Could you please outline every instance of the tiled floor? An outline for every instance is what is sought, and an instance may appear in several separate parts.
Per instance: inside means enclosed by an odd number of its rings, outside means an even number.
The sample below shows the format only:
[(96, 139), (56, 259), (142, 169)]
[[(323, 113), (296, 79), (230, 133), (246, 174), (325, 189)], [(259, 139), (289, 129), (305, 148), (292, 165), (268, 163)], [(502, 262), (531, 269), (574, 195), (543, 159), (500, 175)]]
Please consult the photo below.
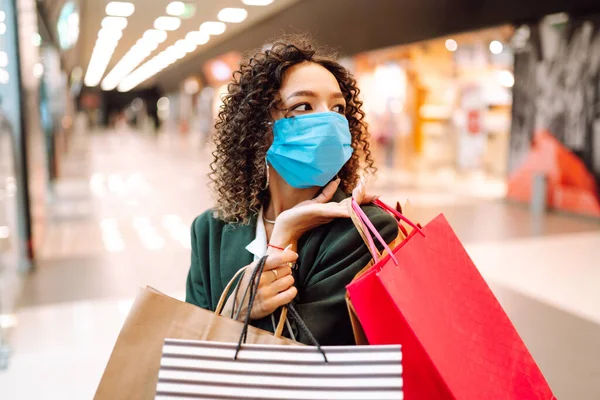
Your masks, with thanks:
[[(194, 217), (211, 205), (206, 179), (208, 156), (193, 139), (164, 135), (158, 139), (122, 131), (77, 138), (74, 152), (65, 165), (64, 178), (56, 188), (51, 219), (37, 269), (26, 281), (15, 328), (11, 331), (10, 340), (14, 353), (8, 370), (0, 373), (0, 399), (86, 399), (92, 397), (117, 334), (138, 288), (147, 284), (177, 297), (183, 297), (185, 276), (189, 267), (189, 225)], [(461, 182), (442, 191), (432, 185), (407, 185), (394, 179), (390, 172), (383, 171), (381, 179), (372, 185), (372, 191), (381, 193), (388, 203), (410, 197), (417, 219), (423, 222), (443, 211), (510, 316), (560, 399), (600, 399), (600, 264), (600, 223), (594, 221), (554, 214), (540, 220), (532, 219), (525, 207), (508, 205), (496, 198), (502, 189), (497, 184), (475, 187), (469, 182), (470, 191), (454, 190)]]

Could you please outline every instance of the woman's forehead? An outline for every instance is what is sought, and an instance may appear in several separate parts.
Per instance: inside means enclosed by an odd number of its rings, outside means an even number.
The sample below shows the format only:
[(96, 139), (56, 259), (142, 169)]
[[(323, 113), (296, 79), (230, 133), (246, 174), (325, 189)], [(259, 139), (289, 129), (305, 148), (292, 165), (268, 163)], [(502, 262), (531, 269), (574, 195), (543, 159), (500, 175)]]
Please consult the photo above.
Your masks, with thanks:
[(328, 97), (335, 93), (341, 92), (339, 84), (334, 75), (324, 67), (318, 64), (309, 62), (305, 62), (291, 67), (286, 71), (280, 90), (281, 97), (284, 101), (290, 96), (297, 92), (312, 92), (320, 96)]

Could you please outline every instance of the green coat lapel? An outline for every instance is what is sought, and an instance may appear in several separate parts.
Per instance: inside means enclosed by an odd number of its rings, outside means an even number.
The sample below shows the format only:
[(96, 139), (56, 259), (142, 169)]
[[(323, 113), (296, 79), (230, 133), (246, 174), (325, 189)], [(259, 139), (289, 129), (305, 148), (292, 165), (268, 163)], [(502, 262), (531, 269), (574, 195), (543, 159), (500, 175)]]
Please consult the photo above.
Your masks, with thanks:
[(222, 288), (221, 293), (236, 272), (241, 268), (253, 262), (253, 254), (246, 250), (246, 246), (255, 239), (256, 227), (256, 218), (254, 217), (248, 225), (234, 224), (227, 224), (223, 227), (220, 251), (220, 273)]

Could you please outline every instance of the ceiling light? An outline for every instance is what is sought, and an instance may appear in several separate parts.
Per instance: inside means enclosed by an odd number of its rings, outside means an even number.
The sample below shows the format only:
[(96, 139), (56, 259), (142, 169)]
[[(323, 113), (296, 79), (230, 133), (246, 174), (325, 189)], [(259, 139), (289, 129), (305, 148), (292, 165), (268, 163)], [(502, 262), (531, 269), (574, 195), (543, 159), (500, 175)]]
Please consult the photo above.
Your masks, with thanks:
[(171, 31), (177, 30), (181, 25), (181, 20), (176, 17), (171, 17), (161, 16), (156, 19), (154, 23), (154, 28), (158, 30)]
[(175, 1), (168, 4), (168, 5), (166, 9), (167, 14), (174, 16), (180, 16), (185, 12), (186, 8), (186, 4), (180, 1)]
[(445, 46), (448, 51), (453, 52), (457, 50), (458, 46), (457, 42), (455, 40), (451, 39), (447, 39), (445, 43)]
[(8, 64), (8, 56), (6, 52), (2, 51), (0, 51), (0, 67), (6, 67)]
[(254, 6), (265, 6), (270, 4), (275, 0), (242, 0), (243, 3), (247, 5)]
[(197, 46), (195, 43), (193, 43), (186, 41), (186, 48), (185, 48), (187, 53), (191, 53), (196, 50)]
[(4, 22), (6, 18), (6, 15), (4, 11), (0, 11), (0, 22)]
[(115, 1), (107, 4), (105, 11), (107, 15), (111, 16), (122, 17), (127, 17), (131, 16), (134, 12), (135, 8), (134, 4), (127, 2), (121, 2)]
[(4, 35), (2, 34), (6, 33), (7, 27), (5, 23), (0, 23), (0, 35)]
[(218, 14), (218, 18), (220, 21), (232, 23), (239, 23), (245, 20), (248, 14), (246, 10), (242, 8), (223, 8)]
[(193, 32), (189, 32), (186, 36), (186, 40), (193, 43), (197, 45), (201, 45), (205, 44), (210, 40), (210, 36), (206, 33), (198, 31), (191, 31)]
[(118, 40), (106, 40), (98, 39), (94, 47), (93, 52), (97, 51), (104, 52), (114, 52), (114, 50), (118, 44)]
[(98, 40), (107, 41), (116, 41), (118, 42), (122, 36), (122, 31), (118, 30), (114, 30), (106, 28), (103, 28), (99, 30), (98, 35)]
[(187, 49), (182, 46), (178, 46), (180, 47), (175, 47), (175, 55), (177, 60), (182, 59), (187, 53)]
[(154, 41), (157, 43), (162, 43), (166, 40), (167, 36), (167, 32), (163, 30), (148, 29), (144, 34), (143, 37), (146, 40)]
[(199, 30), (209, 35), (219, 35), (225, 32), (226, 27), (225, 23), (221, 22), (207, 21), (209, 22), (206, 22), (202, 23)]
[(127, 18), (122, 17), (118, 17), (108, 16), (103, 18), (102, 23), (102, 28), (112, 29), (117, 30), (124, 30), (128, 23)]
[(489, 48), (491, 52), (492, 53), (496, 55), (502, 53), (503, 49), (503, 44), (499, 41), (495, 40), (490, 43)]

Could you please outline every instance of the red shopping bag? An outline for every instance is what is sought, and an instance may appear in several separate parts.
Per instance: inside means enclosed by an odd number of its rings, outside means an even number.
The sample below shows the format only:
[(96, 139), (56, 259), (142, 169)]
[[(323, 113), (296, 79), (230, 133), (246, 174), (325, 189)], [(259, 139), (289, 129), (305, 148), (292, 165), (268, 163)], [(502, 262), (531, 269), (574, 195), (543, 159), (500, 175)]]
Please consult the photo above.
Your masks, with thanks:
[[(386, 248), (388, 255), (379, 260), (373, 239), (367, 234), (369, 246), (376, 261), (372, 268), (347, 286), (350, 300), (370, 344), (399, 344), (403, 346), (404, 385), (405, 399), (516, 400), (548, 400), (555, 399), (547, 382), (512, 324), (443, 215), (440, 215), (420, 229), (414, 229), (405, 241), (393, 249)], [(353, 204), (353, 209), (369, 230), (386, 247), (385, 243), (357, 204)], [(395, 210), (380, 202), (376, 203), (385, 210), (402, 218)]]

